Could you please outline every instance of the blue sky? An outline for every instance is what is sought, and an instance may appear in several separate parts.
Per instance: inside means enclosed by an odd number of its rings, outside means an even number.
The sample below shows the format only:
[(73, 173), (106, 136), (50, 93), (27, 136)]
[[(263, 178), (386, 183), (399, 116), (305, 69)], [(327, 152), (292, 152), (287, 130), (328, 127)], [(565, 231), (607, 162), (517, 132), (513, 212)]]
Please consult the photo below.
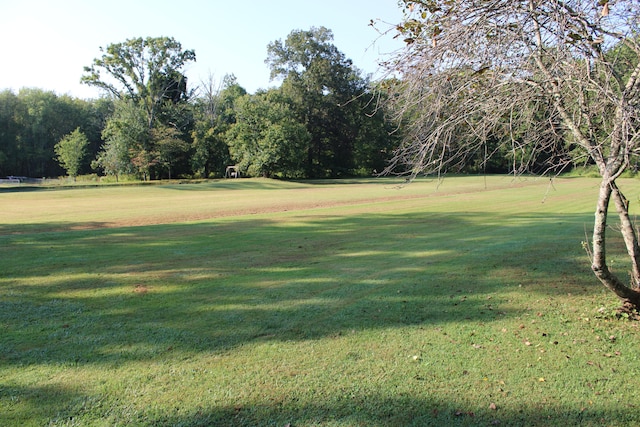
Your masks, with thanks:
[(235, 74), (239, 84), (252, 93), (257, 89), (271, 87), (278, 83), (269, 81), (269, 71), (264, 61), (267, 55), (266, 47), (269, 42), (285, 38), (294, 29), (306, 30), (313, 26), (325, 26), (333, 31), (335, 45), (360, 69), (376, 76), (378, 60), (401, 45), (389, 35), (382, 38), (368, 25), (371, 19), (394, 24), (399, 22), (402, 16), (396, 0), (248, 0), (240, 1), (218, 0), (113, 0), (100, 2), (91, 0), (0, 0), (0, 89), (11, 89), (17, 92), (21, 87), (35, 87), (83, 98), (97, 97), (100, 93), (95, 89), (79, 83), (84, 68), (101, 55), (99, 48), (134, 37), (161, 36), (173, 37), (182, 44), (183, 49), (195, 49), (198, 62), (189, 66), (187, 73), (191, 85), (207, 79), (211, 74), (217, 82), (226, 74)]

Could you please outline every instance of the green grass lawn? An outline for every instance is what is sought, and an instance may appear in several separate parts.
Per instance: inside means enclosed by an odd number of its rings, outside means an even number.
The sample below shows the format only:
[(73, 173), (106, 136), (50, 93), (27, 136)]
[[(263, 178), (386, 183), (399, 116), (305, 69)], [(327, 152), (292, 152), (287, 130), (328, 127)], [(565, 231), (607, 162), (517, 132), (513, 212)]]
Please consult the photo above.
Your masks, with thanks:
[[(640, 424), (640, 372), (638, 323), (613, 317), (617, 301), (594, 279), (581, 243), (591, 228), (599, 180), (583, 178), (549, 180), (505, 177), (453, 177), (441, 183), (423, 178), (400, 190), (393, 179), (286, 183), (268, 180), (233, 180), (194, 184), (55, 189), (0, 190), (0, 426), (166, 425), (197, 426), (316, 426), (535, 425), (632, 426)], [(636, 207), (640, 194), (640, 181), (624, 180), (620, 186)], [(614, 270), (625, 271), (622, 246), (611, 247)], [(619, 243), (612, 218), (611, 243)]]

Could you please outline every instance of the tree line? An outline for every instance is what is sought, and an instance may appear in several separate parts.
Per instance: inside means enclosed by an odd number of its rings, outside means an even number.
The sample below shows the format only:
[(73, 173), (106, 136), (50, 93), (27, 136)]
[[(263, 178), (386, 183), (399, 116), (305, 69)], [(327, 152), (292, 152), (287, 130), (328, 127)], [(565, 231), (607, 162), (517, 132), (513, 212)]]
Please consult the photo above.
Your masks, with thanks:
[[(267, 63), (273, 80), (279, 81), (279, 86), (249, 94), (231, 74), (216, 82), (213, 77), (195, 86), (184, 76), (184, 68), (196, 58), (196, 53), (169, 37), (131, 39), (101, 48), (102, 55), (85, 68), (81, 82), (104, 90), (104, 96), (97, 99), (85, 100), (34, 88), (0, 92), (0, 176), (58, 177), (64, 175), (74, 176), (96, 173), (118, 180), (124, 176), (142, 180), (181, 178), (215, 178), (224, 176), (227, 167), (234, 164), (242, 175), (289, 178), (320, 178), (373, 175), (387, 169), (400, 142), (413, 128), (397, 122), (385, 107), (385, 98), (397, 96), (394, 79), (373, 83), (333, 43), (333, 34), (328, 28), (291, 31), (285, 40), (277, 40), (267, 46)], [(463, 160), (448, 166), (451, 171), (472, 173), (501, 173), (510, 171), (515, 152), (502, 149), (498, 135), (486, 140), (482, 149), (470, 150)], [(487, 150), (494, 154), (489, 161), (484, 155)], [(448, 149), (442, 154), (456, 160)], [(405, 117), (403, 121), (420, 121)]]
[[(182, 70), (197, 57), (194, 51), (183, 49), (179, 42), (169, 37), (132, 39), (107, 46), (82, 75), (83, 83), (103, 89), (105, 95), (95, 100), (84, 100), (39, 89), (21, 89), (17, 94), (7, 90), (0, 92), (0, 176), (58, 177), (96, 173), (119, 179), (124, 176), (140, 179), (215, 178), (224, 176), (227, 167), (234, 164), (243, 175), (290, 178), (320, 178), (369, 175), (384, 172), (425, 172), (433, 170), (472, 173), (506, 173), (522, 167), (534, 172), (567, 170), (578, 163), (591, 161), (565, 132), (551, 102), (546, 104), (535, 96), (506, 116), (502, 107), (482, 101), (478, 105), (465, 102), (458, 85), (480, 93), (489, 77), (494, 75), (489, 67), (464, 66), (435, 70), (428, 81), (412, 79), (416, 66), (407, 59), (400, 62), (406, 68), (394, 78), (372, 83), (333, 43), (333, 32), (323, 27), (292, 31), (285, 40), (277, 40), (267, 45), (267, 60), (272, 79), (280, 81), (279, 87), (248, 94), (232, 74), (217, 82), (211, 77), (192, 89)], [(398, 27), (411, 47), (416, 45), (415, 36), (423, 30), (418, 21), (410, 19)], [(606, 51), (607, 55), (626, 59), (629, 49), (622, 44)], [(434, 145), (426, 153), (419, 141), (432, 134)], [(628, 75), (632, 68), (621, 60), (615, 62), (621, 74)], [(424, 96), (438, 86), (446, 96)], [(522, 123), (542, 123), (534, 133)], [(534, 136), (541, 142), (536, 145), (521, 143)], [(524, 96), (507, 95), (506, 100), (520, 99)]]
[(316, 178), (367, 175), (383, 169), (397, 139), (392, 125), (372, 100), (375, 87), (334, 45), (332, 31), (321, 27), (291, 32), (287, 38), (270, 43), (267, 49), (271, 77), (281, 82), (280, 86), (250, 94), (230, 74), (218, 83), (211, 77), (193, 89), (189, 85), (183, 71), (187, 64), (196, 60), (195, 52), (184, 49), (173, 37), (138, 38), (108, 45), (84, 72), (81, 82), (103, 89), (105, 95), (99, 99), (83, 100), (39, 89), (22, 89), (17, 93), (7, 90), (0, 92), (0, 176), (50, 177), (96, 173), (118, 179), (126, 175), (145, 180), (182, 177), (203, 178), (223, 176), (228, 165), (236, 165), (243, 175), (292, 178)]

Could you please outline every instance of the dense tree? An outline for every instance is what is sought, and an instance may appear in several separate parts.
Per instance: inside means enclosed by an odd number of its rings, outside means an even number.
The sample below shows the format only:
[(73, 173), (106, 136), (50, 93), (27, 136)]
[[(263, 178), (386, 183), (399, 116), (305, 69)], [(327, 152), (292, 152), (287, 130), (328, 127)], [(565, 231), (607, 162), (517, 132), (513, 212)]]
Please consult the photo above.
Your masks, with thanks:
[(126, 173), (133, 172), (132, 167), (131, 160), (129, 157), (123, 140), (114, 138), (106, 141), (102, 150), (97, 155), (95, 160), (91, 164), (92, 168), (97, 171), (102, 171), (105, 175), (115, 177), (117, 183), (121, 174)]
[(64, 136), (79, 127), (88, 137), (90, 142), (89, 151), (97, 147), (99, 140), (99, 126), (95, 119), (97, 112), (92, 102), (76, 99), (69, 96), (59, 96), (52, 92), (35, 89), (21, 89), (17, 95), (10, 91), (0, 92), (0, 175), (18, 175), (36, 177), (61, 175), (62, 170), (55, 159), (54, 146)]
[[(635, 70), (637, 65), (637, 54), (634, 50), (633, 43), (627, 43), (623, 41), (614, 43), (613, 47), (604, 51), (604, 58), (611, 63), (613, 73), (618, 81), (627, 81)], [(640, 34), (634, 33), (635, 38), (634, 42), (636, 43), (640, 42)]]
[(269, 177), (275, 175), (286, 177), (300, 177), (303, 173), (302, 167), (305, 155), (304, 150), (310, 140), (310, 136), (304, 125), (297, 121), (288, 104), (281, 99), (277, 90), (271, 90), (270, 92), (246, 95), (239, 99), (236, 105), (237, 122), (229, 131), (229, 148), (240, 169), (250, 175)]
[(387, 112), (382, 108), (388, 95), (387, 91), (388, 83), (383, 81), (369, 84), (361, 96), (352, 101), (358, 107), (349, 110), (350, 120), (356, 130), (353, 151), (353, 155), (356, 175), (379, 175), (388, 163), (392, 151), (399, 143), (401, 133), (396, 124), (387, 118)]
[(196, 59), (195, 52), (191, 50), (182, 50), (181, 44), (174, 39), (169, 37), (145, 38), (140, 37), (108, 45), (101, 58), (96, 58), (91, 66), (87, 67), (81, 81), (89, 85), (101, 88), (120, 99), (127, 98), (143, 106), (147, 116), (148, 127), (152, 128), (158, 111), (167, 100), (175, 103), (188, 98), (186, 79), (182, 71), (187, 64)]
[(197, 176), (209, 177), (214, 176), (223, 176), (226, 166), (230, 165), (231, 159), (226, 141), (226, 133), (231, 125), (236, 122), (235, 101), (248, 93), (237, 82), (234, 75), (226, 75), (220, 84), (216, 85), (212, 77), (201, 85), (200, 95), (193, 102), (194, 109), (195, 123), (192, 134), (193, 144), (193, 152), (191, 160), (193, 172)]
[(152, 155), (149, 143), (149, 133), (144, 112), (137, 104), (129, 100), (120, 100), (115, 103), (114, 113), (107, 122), (102, 133), (104, 144), (93, 165), (94, 169), (100, 169), (108, 175), (115, 176), (117, 180), (120, 175), (139, 172), (143, 178), (149, 177), (150, 167), (158, 160)]
[(76, 178), (86, 157), (89, 142), (85, 134), (80, 131), (80, 128), (76, 128), (73, 132), (65, 136), (53, 147), (61, 167), (65, 169), (69, 177)]
[[(401, 77), (390, 98), (400, 116), (410, 115), (412, 120), (407, 122), (407, 137), (395, 154), (394, 168), (404, 167), (413, 174), (443, 169), (448, 164), (481, 148), (491, 137), (495, 137), (517, 157), (517, 152), (527, 152), (525, 159), (539, 153), (554, 153), (559, 134), (572, 151), (579, 150), (596, 165), (602, 177), (596, 211), (592, 245), (590, 251), (593, 273), (629, 307), (640, 307), (640, 251), (635, 230), (629, 217), (629, 203), (615, 182), (638, 153), (640, 140), (640, 46), (636, 37), (640, 20), (640, 5), (637, 1), (533, 0), (461, 1), (439, 0), (420, 1), (402, 0), (407, 17), (397, 27), (408, 46), (393, 62), (393, 72)], [(612, 198), (615, 205), (631, 265), (630, 286), (612, 272), (607, 264), (605, 236), (609, 203)], [(624, 60), (626, 73), (618, 67)], [(548, 156), (557, 164), (558, 160), (558, 156)]]
[(168, 179), (172, 179), (172, 170), (175, 175), (176, 165), (185, 157), (190, 145), (183, 140), (182, 134), (176, 127), (160, 125), (151, 130), (151, 138), (157, 151), (157, 161), (168, 174)]
[[(211, 80), (201, 85), (199, 92), (189, 91), (183, 68), (196, 57), (194, 51), (186, 50), (172, 38), (136, 38), (108, 45), (85, 71), (81, 79), (84, 83), (104, 89), (106, 96), (93, 101), (84, 101), (35, 89), (26, 89), (17, 94), (7, 91), (0, 93), (0, 175), (58, 176), (63, 171), (55, 160), (54, 145), (76, 128), (88, 138), (87, 152), (93, 169), (118, 178), (121, 174), (133, 174), (143, 179), (183, 176), (220, 177), (232, 162), (230, 146), (234, 147), (234, 158), (250, 166), (254, 174), (266, 175), (318, 177), (374, 173), (380, 169), (393, 143), (388, 124), (380, 110), (376, 110), (369, 82), (332, 43), (333, 35), (327, 28), (313, 28), (309, 31), (293, 31), (286, 40), (272, 43), (268, 49), (272, 77), (282, 79), (281, 88), (249, 97), (256, 102), (240, 101), (246, 94), (233, 75), (226, 76), (218, 86)], [(241, 136), (248, 125), (247, 118), (257, 111), (263, 111), (261, 137), (253, 140), (263, 156), (250, 155), (249, 144), (240, 144)], [(242, 123), (231, 133), (238, 119), (239, 109), (243, 113)], [(89, 165), (83, 164), (78, 174), (90, 172)], [(299, 155), (304, 155), (301, 167)]]
[[(122, 107), (121, 112), (128, 111), (128, 114), (114, 114), (113, 123), (107, 123), (104, 154), (100, 156), (96, 164), (104, 169), (108, 167), (111, 173), (123, 173), (121, 166), (117, 166), (118, 172), (111, 169), (122, 162), (115, 159), (124, 160), (127, 155), (106, 152), (110, 150), (120, 151), (126, 148), (130, 161), (139, 174), (145, 179), (152, 178), (155, 171), (159, 177), (164, 169), (170, 175), (179, 157), (185, 157), (190, 143), (186, 139), (190, 134), (193, 123), (191, 111), (188, 107), (189, 94), (183, 68), (190, 62), (195, 60), (195, 51), (183, 50), (180, 43), (168, 37), (130, 39), (124, 42), (109, 45), (101, 58), (96, 58), (91, 67), (85, 67), (84, 83), (101, 88), (119, 99)], [(140, 126), (144, 118), (144, 129)]]
[(283, 79), (282, 90), (298, 117), (298, 121), (306, 126), (311, 138), (306, 151), (305, 167), (307, 177), (339, 176), (353, 173), (356, 166), (354, 159), (354, 146), (360, 127), (353, 121), (359, 114), (363, 114), (360, 99), (367, 87), (367, 83), (350, 61), (333, 44), (333, 33), (322, 26), (305, 31), (297, 30), (291, 32), (284, 42), (278, 40), (268, 45), (268, 57), (266, 61), (270, 68), (272, 79)]
[(0, 93), (0, 176), (9, 175), (16, 175), (20, 174), (16, 167), (18, 152), (17, 142), (20, 131), (15, 115), (18, 110), (18, 106), (20, 102), (18, 96), (11, 91), (5, 90)]
[[(81, 130), (87, 137), (89, 141), (87, 158), (90, 159), (95, 159), (103, 144), (102, 133), (109, 119), (113, 114), (115, 107), (115, 101), (113, 97), (99, 97), (99, 98), (87, 101), (83, 101), (86, 105), (86, 118), (80, 126)], [(84, 163), (80, 173), (90, 173), (95, 171), (90, 162), (87, 164)]]
[(65, 134), (73, 130), (73, 128), (60, 128), (61, 124), (58, 120), (58, 97), (52, 92), (47, 92), (36, 89), (22, 89), (19, 94), (21, 101), (16, 112), (16, 121), (22, 130), (15, 141), (19, 155), (18, 160), (19, 169), (27, 176), (37, 176), (57, 175), (62, 171), (53, 157), (53, 148), (57, 141)]

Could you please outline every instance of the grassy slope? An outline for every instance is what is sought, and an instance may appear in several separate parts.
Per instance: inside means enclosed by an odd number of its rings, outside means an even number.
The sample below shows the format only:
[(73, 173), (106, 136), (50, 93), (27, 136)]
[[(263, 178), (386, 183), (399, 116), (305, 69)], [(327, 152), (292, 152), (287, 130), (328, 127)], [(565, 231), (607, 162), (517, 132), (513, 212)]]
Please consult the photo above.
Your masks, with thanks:
[[(438, 189), (435, 181), (422, 181), (397, 191), (390, 182), (301, 183), (249, 180), (194, 185), (82, 189), (0, 193), (0, 328), (0, 425), (286, 425), (300, 426), (413, 425), (636, 425), (640, 422), (636, 323), (612, 320), (597, 310), (616, 303), (592, 278), (580, 243), (591, 224), (598, 181), (589, 179), (557, 180), (552, 188), (543, 180), (516, 181), (493, 176), (486, 182), (477, 178), (447, 179)], [(639, 183), (624, 182), (629, 200), (638, 200)]]

